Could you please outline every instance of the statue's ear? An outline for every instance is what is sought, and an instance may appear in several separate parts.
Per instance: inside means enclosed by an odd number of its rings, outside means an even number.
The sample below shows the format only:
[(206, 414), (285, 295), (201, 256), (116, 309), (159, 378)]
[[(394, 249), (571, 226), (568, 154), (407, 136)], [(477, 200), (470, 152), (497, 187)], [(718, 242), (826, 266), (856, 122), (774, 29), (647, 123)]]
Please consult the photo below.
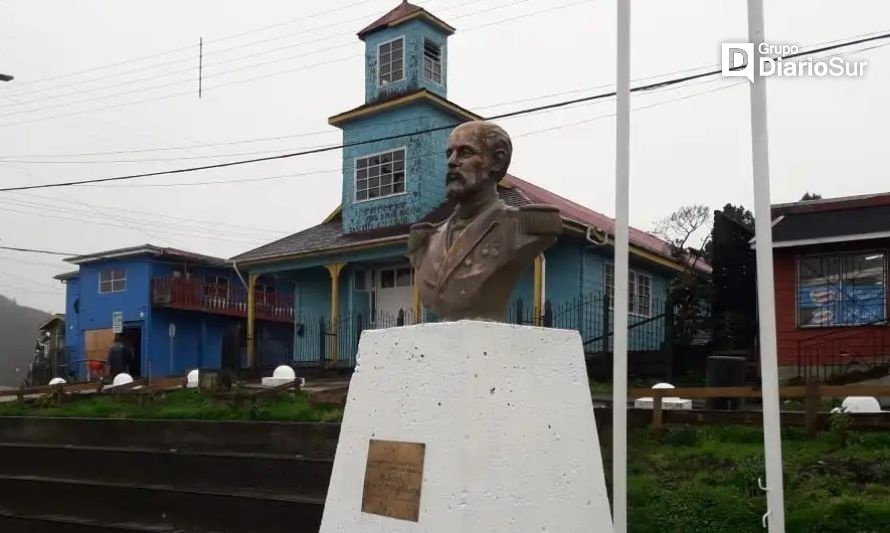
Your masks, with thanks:
[(499, 178), (506, 174), (508, 162), (507, 153), (505, 149), (495, 149), (492, 154), (493, 165), (492, 169), (492, 173), (499, 177)]

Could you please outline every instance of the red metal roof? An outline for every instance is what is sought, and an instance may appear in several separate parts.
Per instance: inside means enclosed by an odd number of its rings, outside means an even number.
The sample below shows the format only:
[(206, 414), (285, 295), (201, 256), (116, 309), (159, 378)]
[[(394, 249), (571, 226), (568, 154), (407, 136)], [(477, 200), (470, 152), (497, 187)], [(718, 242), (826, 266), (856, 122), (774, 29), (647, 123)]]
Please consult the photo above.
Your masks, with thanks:
[(376, 30), (398, 24), (399, 21), (407, 17), (417, 14), (424, 16), (448, 32), (449, 34), (454, 32), (454, 28), (437, 18), (421, 7), (414, 5), (404, 0), (396, 7), (360, 31), (357, 35), (361, 38)]
[[(549, 204), (559, 208), (563, 217), (598, 229), (607, 232), (610, 236), (614, 236), (615, 220), (545, 189), (511, 175), (507, 175), (504, 181), (516, 187), (529, 198), (530, 202)], [(630, 244), (637, 247), (650, 251), (668, 259), (673, 259), (669, 244), (663, 240), (651, 234), (631, 227), (629, 233)], [(707, 266), (700, 263), (701, 269), (710, 270)]]

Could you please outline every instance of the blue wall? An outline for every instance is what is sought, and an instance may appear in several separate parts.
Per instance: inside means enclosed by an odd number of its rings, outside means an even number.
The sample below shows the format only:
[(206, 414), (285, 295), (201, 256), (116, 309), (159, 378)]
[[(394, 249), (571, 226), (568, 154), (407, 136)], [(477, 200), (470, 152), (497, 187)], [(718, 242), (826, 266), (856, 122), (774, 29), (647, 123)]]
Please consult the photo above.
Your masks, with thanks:
[[(447, 37), (443, 32), (424, 21), (416, 19), (396, 27), (377, 31), (367, 36), (366, 41), (365, 82), (365, 102), (371, 102), (418, 89), (425, 88), (443, 97), (447, 96)], [(400, 81), (381, 87), (377, 87), (377, 59), (378, 45), (399, 37), (404, 37), (404, 78)], [(442, 46), (443, 77), (441, 85), (427, 80), (423, 75), (423, 43), (424, 37)]]
[[(67, 330), (65, 336), (65, 344), (67, 355), (67, 362), (74, 365), (74, 362), (84, 358), (83, 347), (83, 335), (79, 325), (79, 314), (75, 309), (75, 302), (78, 302), (80, 295), (80, 279), (77, 277), (66, 280), (66, 314), (65, 321)], [(80, 372), (80, 364), (69, 367), (69, 371)]]
[[(411, 223), (421, 218), (445, 200), (445, 184), (446, 162), (444, 150), (451, 128), (420, 135), (406, 136), (414, 132), (457, 124), (461, 120), (426, 103), (417, 102), (412, 104), (353, 121), (343, 126), (343, 142), (347, 145), (354, 143), (400, 135), (405, 137), (348, 147), (343, 150), (343, 187), (342, 191), (343, 223), (345, 232), (353, 232), (394, 225)], [(406, 151), (405, 194), (355, 202), (355, 162), (356, 158), (404, 147)]]

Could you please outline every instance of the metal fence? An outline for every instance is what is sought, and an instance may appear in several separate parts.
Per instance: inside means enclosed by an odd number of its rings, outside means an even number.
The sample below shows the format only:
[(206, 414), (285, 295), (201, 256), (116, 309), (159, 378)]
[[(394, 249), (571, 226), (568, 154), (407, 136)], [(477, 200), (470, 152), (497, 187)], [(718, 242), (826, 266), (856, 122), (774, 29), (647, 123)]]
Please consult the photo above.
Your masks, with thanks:
[[(341, 315), (332, 321), (329, 317), (311, 316), (299, 317), (296, 328), (296, 340), (294, 348), (294, 363), (301, 365), (354, 367), (359, 338), (364, 330), (397, 327), (423, 322), (437, 322), (436, 318), (428, 311), (416, 321), (411, 311), (402, 311), (395, 315), (380, 313), (373, 315), (361, 312)], [(613, 341), (613, 312), (610, 299), (601, 293), (593, 293), (558, 303), (546, 301), (542, 310), (535, 309), (533, 304), (522, 299), (515, 300), (509, 304), (506, 314), (506, 323), (572, 330), (579, 330), (587, 357), (611, 359)], [(642, 354), (657, 354), (661, 360), (670, 350), (672, 316), (667, 302), (654, 299), (648, 302), (648, 312), (630, 315), (628, 346), (630, 352)]]

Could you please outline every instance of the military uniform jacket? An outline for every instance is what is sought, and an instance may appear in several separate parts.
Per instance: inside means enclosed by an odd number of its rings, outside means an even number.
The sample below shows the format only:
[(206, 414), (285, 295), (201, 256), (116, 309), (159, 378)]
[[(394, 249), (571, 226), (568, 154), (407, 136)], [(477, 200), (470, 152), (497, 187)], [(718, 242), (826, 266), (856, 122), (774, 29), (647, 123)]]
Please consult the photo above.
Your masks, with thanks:
[(461, 231), (450, 231), (454, 216), (438, 224), (420, 223), (411, 227), (408, 256), (416, 269), (421, 301), (441, 318), (446, 320), (469, 319), (503, 320), (509, 298), (518, 279), (538, 254), (554, 243), (562, 228), (562, 222), (558, 209), (552, 206), (533, 204), (512, 209), (499, 200), (473, 220)]

